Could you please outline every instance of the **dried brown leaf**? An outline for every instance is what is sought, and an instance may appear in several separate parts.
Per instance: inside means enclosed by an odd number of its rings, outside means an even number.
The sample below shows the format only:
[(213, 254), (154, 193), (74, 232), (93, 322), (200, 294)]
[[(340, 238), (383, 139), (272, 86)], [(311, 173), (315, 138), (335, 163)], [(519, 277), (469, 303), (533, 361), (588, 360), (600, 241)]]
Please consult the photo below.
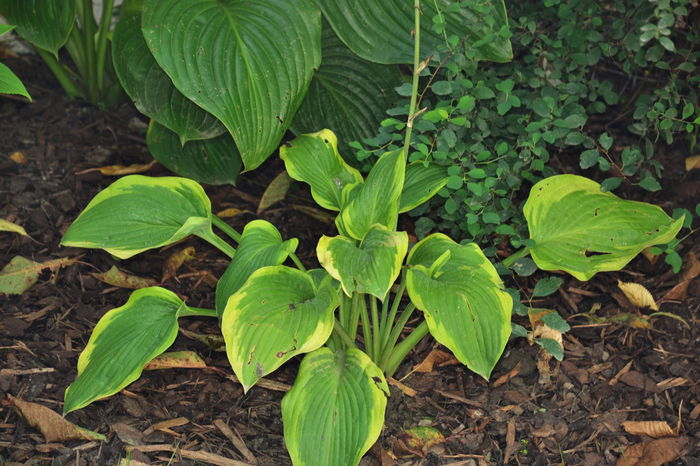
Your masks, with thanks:
[(92, 273), (91, 275), (101, 281), (113, 286), (122, 288), (133, 289), (138, 289), (157, 285), (157, 281), (153, 279), (141, 277), (125, 273), (113, 265), (107, 272), (101, 273)]
[(283, 171), (273, 179), (266, 189), (261, 198), (257, 210), (257, 215), (260, 215), (262, 212), (276, 203), (282, 201), (285, 197), (293, 180), (287, 173), (286, 171)]
[(387, 382), (391, 385), (396, 387), (400, 390), (406, 395), (412, 397), (416, 397), (417, 393), (414, 389), (395, 379), (391, 377), (387, 377)]
[(685, 446), (688, 442), (688, 437), (681, 437), (677, 438), (669, 438), (650, 440), (630, 446), (625, 450), (623, 454), (616, 463), (616, 466), (660, 466), (672, 461), (680, 456)]
[(623, 429), (628, 433), (634, 435), (645, 435), (654, 438), (659, 438), (674, 437), (678, 434), (664, 421), (627, 421), (622, 423)]
[(240, 215), (248, 213), (248, 214), (252, 213), (251, 211), (247, 210), (243, 210), (235, 208), (228, 208), (224, 210), (217, 213), (217, 217), (222, 218), (231, 218)]
[(327, 212), (311, 207), (297, 204), (293, 204), (291, 207), (295, 210), (310, 216), (323, 223), (331, 226), (335, 225), (335, 215), (330, 214)]
[(186, 247), (170, 255), (164, 264), (162, 277), (160, 282), (163, 283), (175, 276), (180, 267), (186, 262), (195, 258), (196, 251), (194, 247)]
[(452, 354), (437, 349), (433, 349), (422, 362), (413, 367), (412, 372), (428, 373), (433, 371), (435, 365), (439, 366), (459, 363)]
[(204, 344), (210, 348), (215, 351), (226, 351), (225, 340), (221, 334), (206, 334), (194, 332), (181, 328), (180, 332), (187, 337), (198, 341)]
[(176, 352), (167, 352), (155, 357), (143, 368), (146, 370), (154, 370), (180, 368), (193, 369), (208, 367), (203, 359), (196, 353), (192, 351), (180, 351)]
[(76, 173), (76, 175), (81, 175), (92, 172), (97, 171), (106, 176), (117, 176), (142, 173), (149, 171), (158, 161), (154, 160), (147, 164), (133, 164), (128, 166), (118, 165), (105, 166), (96, 168), (87, 169)]
[(78, 259), (67, 258), (63, 258), (52, 260), (42, 263), (38, 263), (27, 259), (21, 256), (15, 256), (0, 272), (0, 293), (11, 294), (21, 294), (36, 283), (41, 272), (45, 269), (54, 270), (61, 267), (73, 264)]
[(694, 169), (700, 169), (700, 154), (695, 156), (687, 157), (685, 160), (685, 167), (686, 171), (690, 171)]
[(26, 164), (28, 160), (24, 153), (20, 152), (21, 151), (16, 151), (9, 155), (9, 159), (18, 164)]
[(623, 292), (628, 300), (637, 308), (649, 308), (655, 311), (659, 309), (652, 295), (643, 285), (630, 282), (623, 282), (618, 280), (618, 286)]
[(64, 419), (61, 415), (46, 407), (32, 402), (27, 402), (8, 394), (6, 403), (10, 406), (16, 409), (29, 425), (39, 430), (45, 438), (47, 442), (60, 442), (70, 440), (96, 440), (105, 441), (106, 439), (104, 435), (80, 427)]

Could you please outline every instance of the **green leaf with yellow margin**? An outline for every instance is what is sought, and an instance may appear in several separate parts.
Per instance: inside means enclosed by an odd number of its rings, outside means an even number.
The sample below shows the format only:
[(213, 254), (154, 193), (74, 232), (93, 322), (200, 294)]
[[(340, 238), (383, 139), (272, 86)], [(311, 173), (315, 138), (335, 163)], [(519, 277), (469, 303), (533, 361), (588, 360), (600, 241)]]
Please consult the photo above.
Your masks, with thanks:
[(65, 233), (60, 245), (87, 248), (100, 248), (122, 259), (128, 258), (143, 251), (173, 243), (191, 234), (210, 239), (213, 235), (210, 218), (211, 204), (202, 187), (194, 181), (176, 177), (162, 177), (156, 178), (137, 175), (129, 175), (118, 180), (96, 195)]
[(362, 240), (371, 227), (375, 224), (381, 224), (391, 230), (395, 230), (398, 218), (400, 198), (405, 178), (406, 157), (401, 149), (387, 152), (381, 156), (369, 173), (364, 184), (346, 186), (344, 190), (344, 206), (336, 220), (336, 225), (341, 234), (351, 237), (357, 240)]
[(421, 205), (431, 199), (440, 189), (446, 185), (449, 178), (446, 167), (434, 164), (424, 166), (422, 162), (415, 162), (406, 166), (405, 180), (400, 199), (399, 213), (405, 213)]
[(137, 290), (132, 294), (126, 304), (107, 312), (96, 325), (85, 348), (78, 359), (78, 376), (65, 392), (64, 414), (84, 407), (96, 400), (116, 393), (139, 378), (145, 365), (172, 345), (177, 335), (178, 329), (177, 318), (187, 306), (173, 293), (159, 286)]
[(221, 327), (226, 344), (229, 362), (246, 392), (262, 377), (272, 372), (295, 355), (316, 350), (326, 342), (332, 331), (334, 323), (333, 311), (339, 306), (338, 294), (333, 288), (329, 277), (319, 288), (307, 273), (284, 266), (270, 266), (256, 270), (240, 289), (230, 297), (224, 311)]
[(558, 175), (543, 180), (533, 186), (523, 210), (527, 220), (531, 239), (535, 243), (530, 248), (531, 256), (539, 268), (545, 270), (564, 270), (583, 282), (590, 279), (598, 272), (620, 270), (644, 249), (652, 245), (669, 243), (682, 227), (684, 219), (675, 220), (667, 215), (660, 207), (640, 202), (624, 200), (609, 192), (602, 192), (599, 184), (586, 178), (574, 175)]
[(345, 186), (364, 182), (361, 173), (346, 163), (338, 152), (336, 135), (330, 130), (325, 129), (316, 133), (303, 135), (296, 138), (280, 147), (280, 156), (284, 162), (288, 173), (293, 179), (304, 182), (310, 185), (313, 198), (320, 206), (330, 210), (339, 211), (343, 205), (342, 200), (342, 193)]
[(436, 340), (450, 349), (459, 361), (478, 374), (487, 379), (503, 351), (511, 332), (510, 320), (513, 303), (509, 294), (505, 292), (503, 284), (496, 270), (476, 244), (461, 245), (442, 234), (432, 234), (414, 246), (408, 258), (407, 289), (412, 303), (424, 313), (430, 332)]
[(340, 281), (345, 292), (350, 297), (354, 292), (371, 294), (383, 301), (390, 288), (400, 273), (402, 264), (408, 250), (408, 236), (406, 232), (398, 232), (390, 230), (382, 225), (375, 224), (370, 229), (358, 246), (354, 240), (341, 236), (330, 237), (324, 236), (319, 240), (317, 248), (317, 257), (321, 264), (331, 276)]
[(349, 348), (335, 352), (327, 348), (322, 348), (304, 357), (301, 363), (297, 377), (292, 388), (282, 399), (282, 412), (285, 442), (293, 464), (309, 466), (342, 465), (357, 465), (362, 457), (377, 440), (382, 429), (389, 390), (382, 372), (365, 353), (356, 348)]
[(244, 228), (241, 239), (235, 255), (217, 284), (216, 293), (216, 309), (220, 317), (223, 313), (230, 296), (240, 289), (253, 272), (265, 266), (281, 265), (291, 253), (296, 250), (298, 243), (296, 238), (285, 241), (275, 226), (264, 220), (255, 220), (248, 223)]

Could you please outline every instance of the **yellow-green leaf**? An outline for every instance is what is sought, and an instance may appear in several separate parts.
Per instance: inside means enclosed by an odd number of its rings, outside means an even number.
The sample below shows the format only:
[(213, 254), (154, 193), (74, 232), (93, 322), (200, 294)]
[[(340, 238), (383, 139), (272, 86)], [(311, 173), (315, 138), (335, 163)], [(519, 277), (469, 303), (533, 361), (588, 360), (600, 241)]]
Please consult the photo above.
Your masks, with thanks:
[(23, 236), (28, 236), (26, 230), (21, 226), (3, 219), (0, 219), (0, 231), (14, 232)]

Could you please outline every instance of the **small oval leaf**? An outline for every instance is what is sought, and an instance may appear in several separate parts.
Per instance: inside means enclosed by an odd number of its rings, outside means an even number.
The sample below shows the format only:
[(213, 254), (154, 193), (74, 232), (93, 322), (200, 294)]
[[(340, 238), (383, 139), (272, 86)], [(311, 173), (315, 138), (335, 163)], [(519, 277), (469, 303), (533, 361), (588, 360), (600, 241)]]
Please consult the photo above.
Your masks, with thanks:
[(221, 327), (226, 343), (228, 360), (246, 392), (262, 377), (272, 372), (295, 355), (316, 350), (325, 343), (332, 331), (334, 323), (333, 311), (338, 307), (338, 295), (328, 281), (318, 289), (311, 277), (302, 271), (283, 266), (272, 266), (259, 269), (252, 274), (241, 288), (229, 298), (223, 314)]
[(389, 390), (382, 372), (365, 353), (354, 347), (334, 352), (327, 348), (322, 348), (304, 357), (294, 384), (282, 401), (282, 412), (285, 442), (294, 465), (357, 465), (362, 457), (377, 440), (382, 429)]
[(125, 305), (107, 312), (96, 325), (85, 348), (78, 359), (78, 376), (65, 392), (64, 414), (81, 408), (98, 399), (112, 395), (139, 378), (145, 365), (172, 345), (177, 335), (178, 327), (177, 320), (180, 310), (187, 306), (173, 293), (160, 287), (153, 287), (138, 290), (133, 293)]

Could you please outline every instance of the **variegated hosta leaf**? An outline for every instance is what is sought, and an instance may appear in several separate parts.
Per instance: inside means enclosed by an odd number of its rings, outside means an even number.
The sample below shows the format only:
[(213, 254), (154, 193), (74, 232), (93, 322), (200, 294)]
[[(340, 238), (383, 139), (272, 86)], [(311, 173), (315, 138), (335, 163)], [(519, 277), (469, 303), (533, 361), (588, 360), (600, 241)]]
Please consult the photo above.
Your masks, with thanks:
[(340, 149), (344, 154), (349, 148), (347, 143), (373, 137), (385, 116), (386, 110), (394, 105), (395, 93), (394, 88), (401, 86), (401, 75), (398, 65), (381, 65), (364, 60), (348, 49), (336, 35), (328, 23), (324, 22), (322, 26), (322, 62), (311, 83), (307, 94), (294, 119), (291, 129), (298, 134), (315, 132), (327, 127), (338, 136)]
[(334, 352), (327, 348), (321, 348), (303, 359), (293, 387), (282, 399), (282, 412), (285, 442), (294, 465), (344, 465), (353, 466), (358, 464), (362, 457), (377, 440), (382, 429), (389, 390), (382, 372), (365, 353), (354, 347)]
[(494, 267), (476, 244), (459, 245), (443, 234), (432, 234), (414, 246), (408, 258), (407, 290), (413, 304), (423, 311), (431, 334), (438, 341), (450, 349), (458, 359), (470, 369), (487, 379), (503, 351), (511, 332), (510, 318), (513, 303)]
[(123, 88), (133, 101), (138, 110), (178, 135), (179, 145), (184, 146), (187, 141), (209, 139), (222, 135), (226, 130), (218, 120), (188, 99), (177, 90), (163, 70), (157, 64), (146, 43), (141, 30), (141, 14), (135, 15), (124, 15), (114, 28), (112, 43), (112, 55), (115, 71)]
[(226, 132), (214, 138), (188, 141), (183, 146), (178, 135), (152, 119), (147, 134), (147, 144), (152, 156), (159, 162), (173, 172), (201, 183), (216, 185), (227, 184), (234, 185), (242, 167), (241, 159), (232, 137)]
[(399, 213), (405, 213), (421, 205), (431, 199), (440, 189), (446, 185), (448, 178), (446, 167), (434, 164), (431, 164), (426, 167), (420, 162), (415, 162), (406, 166), (405, 180), (400, 200)]
[(252, 274), (241, 288), (229, 298), (223, 316), (221, 325), (226, 345), (229, 362), (246, 392), (262, 377), (274, 371), (295, 355), (312, 351), (323, 345), (331, 334), (334, 323), (333, 312), (339, 305), (337, 292), (333, 288), (329, 279), (318, 288), (309, 274), (284, 266), (271, 266), (259, 269)]
[(192, 180), (174, 177), (161, 177), (157, 178), (138, 175), (129, 175), (118, 180), (97, 194), (69, 228), (61, 241), (61, 245), (88, 248), (100, 248), (120, 258), (125, 259), (146, 250), (163, 246), (172, 243), (192, 234), (206, 238), (212, 235), (210, 216), (211, 203), (201, 186)]
[(247, 170), (255, 169), (277, 148), (306, 92), (315, 70), (321, 63), (320, 44), (321, 24), (320, 13), (310, 0), (182, 0), (176, 1), (144, 0), (142, 28), (147, 43), (156, 60), (180, 92), (220, 120), (233, 136)]
[(335, 222), (341, 234), (361, 241), (372, 225), (381, 224), (391, 230), (395, 230), (398, 218), (400, 198), (405, 179), (406, 159), (403, 150), (394, 150), (382, 155), (371, 170), (364, 184), (345, 186), (344, 191), (343, 207)]
[(320, 206), (330, 210), (340, 211), (342, 204), (342, 192), (345, 186), (364, 182), (359, 171), (347, 164), (339, 154), (337, 148), (337, 137), (332, 131), (325, 129), (315, 133), (300, 136), (280, 147), (280, 156), (285, 163), (287, 172), (292, 178), (310, 185), (313, 198)]
[(583, 177), (572, 175), (559, 175), (542, 180), (533, 187), (523, 209), (527, 220), (531, 239), (535, 244), (529, 248), (531, 255), (538, 267), (544, 270), (564, 270), (580, 280), (588, 280), (600, 271), (614, 271), (622, 268), (644, 249), (652, 245), (668, 243), (676, 236), (683, 224), (683, 219), (673, 220), (659, 207), (646, 203), (624, 200), (609, 192), (602, 192), (598, 183)]
[[(413, 63), (414, 3), (406, 0), (315, 0), (338, 35), (351, 50), (367, 60), (379, 63)], [(440, 45), (446, 46), (446, 37), (455, 35), (464, 41), (468, 50), (474, 50), (477, 59), (505, 62), (512, 60), (512, 48), (507, 36), (498, 33), (509, 25), (503, 0), (490, 0), (462, 2), (458, 5), (452, 0), (432, 0), (421, 2), (422, 21), (421, 26), (421, 60), (433, 54)], [(433, 32), (432, 23), (434, 17), (441, 17), (445, 22), (445, 34)]]
[(178, 327), (177, 321), (180, 311), (187, 307), (174, 293), (162, 288), (152, 287), (134, 291), (125, 305), (107, 312), (96, 325), (85, 348), (78, 359), (78, 376), (65, 392), (64, 414), (83, 407), (98, 399), (115, 394), (140, 377), (143, 367), (151, 360), (165, 351), (174, 341), (177, 335)]
[(16, 25), (16, 30), (23, 38), (37, 47), (48, 51), (57, 56), (58, 50), (66, 43), (75, 21), (76, 11), (76, 0), (0, 0), (0, 13), (5, 16), (10, 24)]
[(282, 264), (292, 252), (296, 250), (299, 241), (295, 238), (283, 242), (281, 235), (274, 225), (264, 220), (255, 220), (248, 223), (243, 230), (242, 237), (234, 257), (219, 281), (216, 290), (216, 305), (217, 313), (221, 316), (231, 295), (239, 290), (252, 273), (263, 267)]
[(341, 236), (332, 237), (322, 236), (317, 247), (318, 260), (331, 276), (340, 281), (345, 292), (350, 297), (354, 292), (371, 294), (383, 300), (400, 273), (402, 264), (407, 252), (408, 244), (408, 236), (406, 232), (398, 232), (390, 230), (382, 225), (376, 224), (371, 227), (359, 245), (352, 239)]

